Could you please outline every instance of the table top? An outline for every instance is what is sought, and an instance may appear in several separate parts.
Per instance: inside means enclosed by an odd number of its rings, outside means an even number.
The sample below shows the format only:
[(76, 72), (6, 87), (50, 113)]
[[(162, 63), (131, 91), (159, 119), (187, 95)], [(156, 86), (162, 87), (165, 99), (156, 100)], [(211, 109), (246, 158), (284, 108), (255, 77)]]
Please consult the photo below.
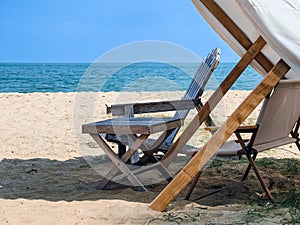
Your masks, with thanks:
[(101, 133), (110, 134), (150, 134), (168, 130), (173, 129), (179, 127), (183, 125), (183, 120), (179, 119), (169, 118), (151, 118), (124, 117), (120, 118), (116, 118), (100, 121), (82, 125), (82, 132), (84, 133), (97, 134)]

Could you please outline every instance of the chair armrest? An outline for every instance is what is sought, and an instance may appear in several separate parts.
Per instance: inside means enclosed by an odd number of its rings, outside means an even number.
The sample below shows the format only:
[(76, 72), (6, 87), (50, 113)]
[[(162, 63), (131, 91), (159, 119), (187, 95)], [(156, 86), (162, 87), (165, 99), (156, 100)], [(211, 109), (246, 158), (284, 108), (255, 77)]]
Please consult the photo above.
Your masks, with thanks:
[(132, 108), (134, 114), (150, 113), (159, 112), (171, 111), (188, 109), (192, 109), (199, 105), (200, 103), (200, 99), (188, 99), (186, 100), (179, 100), (161, 101), (149, 102), (139, 103), (117, 104), (112, 104), (114, 105), (107, 104), (107, 113), (112, 113), (113, 116), (121, 116), (126, 115), (126, 110), (127, 112), (128, 108)]
[[(244, 133), (251, 133), (257, 129), (259, 127), (256, 125), (243, 125), (239, 127), (235, 130), (235, 132)], [(211, 126), (203, 128), (208, 131), (214, 131), (218, 129), (220, 127), (216, 126)]]
[(242, 126), (241, 126), (238, 128), (237, 129), (235, 132), (244, 133), (253, 133), (256, 129), (257, 131), (258, 126), (256, 125), (244, 125)]

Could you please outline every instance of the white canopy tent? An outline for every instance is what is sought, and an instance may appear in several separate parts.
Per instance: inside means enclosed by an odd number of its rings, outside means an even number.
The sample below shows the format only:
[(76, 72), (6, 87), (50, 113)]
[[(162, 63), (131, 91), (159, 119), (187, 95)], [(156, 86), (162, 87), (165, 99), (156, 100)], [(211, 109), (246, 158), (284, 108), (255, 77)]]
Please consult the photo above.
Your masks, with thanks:
[[(268, 42), (261, 52), (266, 55), (269, 60), (274, 64), (281, 58), (291, 66), (291, 69), (286, 76), (289, 79), (300, 78), (300, 72), (300, 1), (298, 0), (217, 0), (215, 1), (230, 18), (234, 21), (237, 26), (241, 28), (249, 39), (253, 42), (257, 39), (258, 35), (260, 35)], [(237, 54), (241, 56), (245, 54), (245, 49), (232, 35), (216, 18), (205, 6), (200, 0), (192, 0), (195, 6), (201, 14), (211, 26), (230, 46)], [(265, 76), (266, 72), (263, 68), (253, 60), (252, 66)]]
[[(156, 198), (150, 205), (150, 209), (161, 211), (173, 200), (217, 152), (218, 150), (258, 105), (272, 90), (280, 80), (284, 78), (291, 79), (300, 79), (300, 29), (298, 28), (300, 23), (300, 0), (192, 0), (195, 6), (200, 13), (217, 33), (222, 37), (241, 58), (237, 64), (224, 80), (220, 86), (198, 112), (198, 114), (186, 128), (165, 156), (161, 161), (162, 166), (167, 167), (184, 145), (191, 137), (200, 126), (211, 111), (229, 89), (246, 67), (250, 64), (264, 77), (260, 83), (238, 107), (221, 127), (214, 134), (202, 148), (176, 176), (172, 181)], [(268, 189), (264, 189), (271, 200), (271, 195)], [(248, 159), (251, 165), (253, 161), (250, 156)]]

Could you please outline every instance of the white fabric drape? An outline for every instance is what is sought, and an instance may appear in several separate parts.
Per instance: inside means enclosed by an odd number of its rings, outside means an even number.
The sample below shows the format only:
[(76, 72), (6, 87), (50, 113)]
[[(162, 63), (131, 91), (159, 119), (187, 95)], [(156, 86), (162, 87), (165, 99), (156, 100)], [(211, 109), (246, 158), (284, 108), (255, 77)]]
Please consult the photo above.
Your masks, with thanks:
[(283, 58), (293, 69), (300, 77), (300, 0), (237, 0), (238, 3), (241, 9), (259, 32), (281, 58)]
[[(290, 79), (299, 79), (300, 75), (300, 0), (214, 0), (222, 9), (242, 30), (253, 43), (260, 35), (267, 41), (267, 45), (261, 50), (273, 64), (276, 64), (280, 58), (284, 59), (292, 68), (286, 77)], [(194, 4), (200, 13), (217, 33), (223, 38), (238, 55), (242, 56), (245, 52), (245, 50), (214, 16), (206, 8), (201, 2), (200, 0), (192, 0)], [(263, 75), (267, 74), (255, 61), (251, 64), (257, 71)]]

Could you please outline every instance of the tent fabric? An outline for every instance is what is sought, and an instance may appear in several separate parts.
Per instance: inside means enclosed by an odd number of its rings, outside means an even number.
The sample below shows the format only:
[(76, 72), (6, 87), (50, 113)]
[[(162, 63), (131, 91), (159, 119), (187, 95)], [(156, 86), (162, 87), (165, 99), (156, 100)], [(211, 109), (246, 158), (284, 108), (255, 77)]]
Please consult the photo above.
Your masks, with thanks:
[[(289, 136), (290, 132), (300, 116), (300, 106), (299, 102), (300, 96), (300, 80), (281, 80), (274, 91), (269, 98), (266, 98), (264, 102), (263, 107), (258, 118), (257, 123), (259, 127), (255, 138), (253, 144), (253, 148), (257, 150), (257, 151), (261, 151), (291, 143), (297, 140)], [(229, 141), (225, 142), (219, 150), (217, 156), (233, 156), (238, 155), (238, 151), (242, 149), (240, 144), (236, 141)], [(247, 146), (248, 142), (245, 143)]]
[(265, 1), (257, 0), (238, 0), (241, 9), (245, 14), (252, 22), (255, 26), (260, 32), (266, 41), (271, 44), (272, 47), (280, 57), (284, 59), (295, 71), (299, 71), (298, 75), (300, 76), (300, 31), (299, 27), (300, 19), (300, 0), (263, 0)]
[(284, 138), (289, 136), (290, 132), (300, 116), (300, 80), (282, 80), (278, 85), (275, 90), (272, 94), (270, 98), (266, 98), (267, 102), (264, 102), (263, 109), (257, 122), (259, 128), (253, 145), (259, 145), (273, 142)]
[[(262, 49), (262, 53), (264, 53), (273, 64), (276, 64), (281, 58), (287, 62), (292, 68), (286, 76), (289, 79), (299, 79), (300, 75), (300, 29), (298, 29), (300, 21), (300, 0), (214, 0), (225, 12), (243, 31), (253, 43), (260, 35), (267, 41), (267, 45)], [(242, 56), (245, 52), (245, 50), (204, 5), (202, 4), (200, 0), (193, 0), (194, 4), (200, 13), (217, 33), (223, 38), (238, 55)], [(259, 64), (254, 61), (252, 65), (257, 71), (265, 76), (266, 72), (261, 68)]]

